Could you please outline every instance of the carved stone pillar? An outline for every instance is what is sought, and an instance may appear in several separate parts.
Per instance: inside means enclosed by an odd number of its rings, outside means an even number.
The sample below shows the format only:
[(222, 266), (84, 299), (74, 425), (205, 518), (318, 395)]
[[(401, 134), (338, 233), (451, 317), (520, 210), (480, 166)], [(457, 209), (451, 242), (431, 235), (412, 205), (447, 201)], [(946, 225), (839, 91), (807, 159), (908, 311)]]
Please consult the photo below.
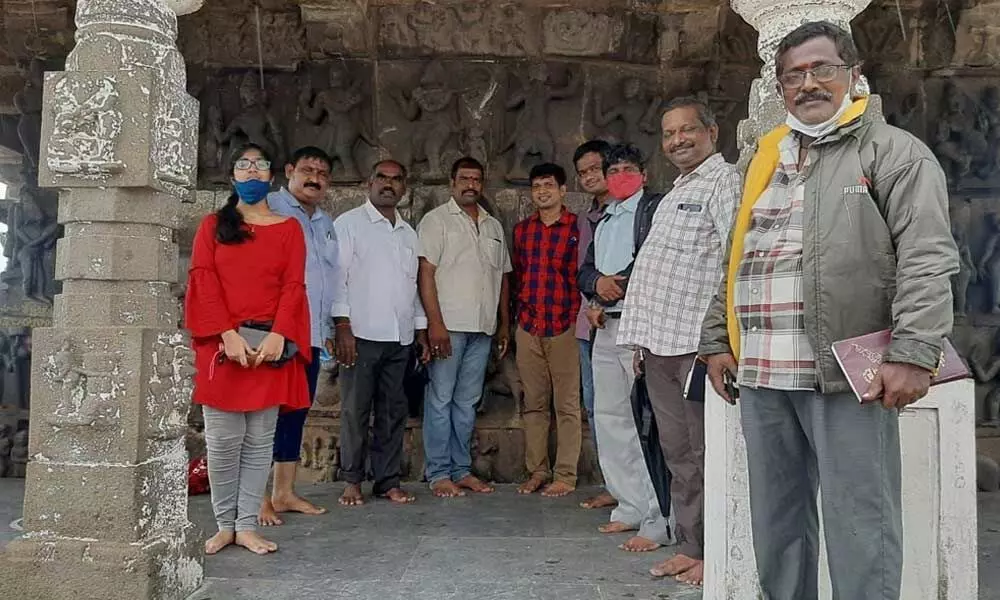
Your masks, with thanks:
[(185, 424), (191, 389), (192, 362), (186, 339), (177, 328), (177, 306), (169, 287), (177, 278), (177, 247), (173, 240), (180, 200), (194, 184), (198, 103), (185, 92), (185, 64), (176, 47), (177, 23), (171, 8), (196, 9), (199, 2), (155, 0), (80, 0), (76, 5), (76, 46), (66, 60), (66, 71), (46, 74), (39, 185), (60, 188), (59, 217), (66, 234), (58, 243), (56, 275), (64, 285), (54, 304), (53, 327), (35, 329), (30, 440), (24, 508), (25, 535), (9, 544), (0, 559), (0, 596), (28, 600), (141, 599), (183, 599), (199, 586), (203, 575), (199, 537), (187, 518)]
[[(904, 554), (902, 598), (917, 600), (963, 600), (977, 597), (975, 463), (974, 444), (973, 385), (967, 380), (933, 388), (929, 396), (900, 414), (900, 428), (903, 460)], [(705, 600), (756, 600), (760, 595), (751, 538), (746, 449), (740, 422), (739, 407), (730, 407), (707, 386), (705, 476), (705, 534), (706, 556)], [(755, 140), (784, 120), (785, 110), (775, 84), (774, 55), (781, 38), (803, 22), (827, 20), (849, 29), (851, 20), (867, 6), (870, 0), (732, 0), (732, 8), (759, 31), (758, 51), (764, 63), (760, 76), (752, 85), (749, 101), (749, 118), (740, 124), (741, 163), (748, 162)], [(830, 599), (831, 591), (824, 546), (821, 542), (820, 567), (820, 598)]]

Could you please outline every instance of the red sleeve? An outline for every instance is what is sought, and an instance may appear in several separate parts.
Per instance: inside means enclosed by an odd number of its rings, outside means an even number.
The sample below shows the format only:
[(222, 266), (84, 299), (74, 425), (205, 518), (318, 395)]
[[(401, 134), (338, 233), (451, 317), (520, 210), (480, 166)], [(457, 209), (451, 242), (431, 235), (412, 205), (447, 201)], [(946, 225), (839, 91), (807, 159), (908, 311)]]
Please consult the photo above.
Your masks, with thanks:
[(195, 338), (213, 337), (233, 328), (235, 324), (228, 311), (215, 265), (216, 233), (217, 216), (212, 214), (202, 220), (194, 239), (188, 277), (188, 283), (185, 299), (185, 326)]
[(520, 290), (520, 279), (524, 269), (521, 245), (521, 241), (523, 226), (523, 221), (515, 225), (512, 235), (512, 272), (510, 278), (510, 297), (517, 306)]
[(305, 239), (297, 219), (290, 218), (289, 233), (287, 238), (285, 251), (286, 261), (283, 271), (279, 301), (272, 330), (295, 343), (305, 360), (311, 360), (311, 345), (310, 316), (305, 289), (305, 264), (306, 260)]

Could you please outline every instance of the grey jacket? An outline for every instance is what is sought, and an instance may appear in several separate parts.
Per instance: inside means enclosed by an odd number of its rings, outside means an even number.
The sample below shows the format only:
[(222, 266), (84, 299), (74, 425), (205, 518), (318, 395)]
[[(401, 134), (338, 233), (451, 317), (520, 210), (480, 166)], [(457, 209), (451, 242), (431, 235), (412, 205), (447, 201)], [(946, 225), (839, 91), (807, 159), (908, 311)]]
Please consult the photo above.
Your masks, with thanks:
[[(907, 363), (934, 370), (938, 364), (943, 340), (951, 331), (953, 321), (950, 277), (959, 271), (958, 253), (950, 231), (947, 187), (944, 173), (928, 147), (912, 135), (873, 116), (871, 106), (863, 115), (815, 144), (809, 149), (812, 166), (805, 180), (803, 251), (803, 288), (806, 330), (816, 356), (819, 390), (826, 394), (851, 390), (832, 353), (831, 345), (836, 341), (889, 328), (894, 332), (884, 361)], [(731, 351), (727, 329), (727, 273), (704, 318), (699, 354), (703, 356)]]

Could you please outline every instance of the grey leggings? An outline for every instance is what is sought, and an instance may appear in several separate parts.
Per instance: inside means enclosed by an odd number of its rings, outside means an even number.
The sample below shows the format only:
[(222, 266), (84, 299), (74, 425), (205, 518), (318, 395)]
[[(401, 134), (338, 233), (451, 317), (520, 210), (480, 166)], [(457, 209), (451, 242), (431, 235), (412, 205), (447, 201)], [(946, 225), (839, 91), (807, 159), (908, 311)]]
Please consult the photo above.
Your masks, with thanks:
[(254, 531), (270, 471), (273, 439), (278, 413), (278, 407), (252, 412), (226, 412), (204, 405), (205, 436), (207, 445), (207, 457), (212, 503), (219, 531)]

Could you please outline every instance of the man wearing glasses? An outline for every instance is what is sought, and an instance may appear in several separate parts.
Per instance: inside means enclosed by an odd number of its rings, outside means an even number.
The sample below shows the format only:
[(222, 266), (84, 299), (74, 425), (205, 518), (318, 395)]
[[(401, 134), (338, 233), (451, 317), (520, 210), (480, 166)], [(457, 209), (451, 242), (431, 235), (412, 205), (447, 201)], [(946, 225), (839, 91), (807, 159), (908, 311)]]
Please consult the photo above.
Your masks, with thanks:
[[(773, 600), (809, 600), (818, 598), (818, 487), (822, 488), (822, 510), (834, 600), (898, 600), (902, 573), (901, 468), (898, 411), (924, 396), (952, 323), (951, 276), (959, 271), (958, 255), (949, 228), (947, 187), (943, 171), (929, 149), (914, 137), (878, 119), (865, 97), (851, 97), (860, 77), (859, 56), (848, 32), (827, 22), (802, 24), (779, 44), (775, 58), (779, 89), (788, 112), (786, 124), (761, 138), (746, 176), (741, 205), (733, 228), (727, 272), (704, 320), (699, 353), (708, 363), (709, 378), (715, 390), (732, 404), (739, 400), (747, 450), (753, 542), (763, 596)], [(893, 335), (881, 367), (860, 403), (830, 350), (833, 342), (890, 328)]]

